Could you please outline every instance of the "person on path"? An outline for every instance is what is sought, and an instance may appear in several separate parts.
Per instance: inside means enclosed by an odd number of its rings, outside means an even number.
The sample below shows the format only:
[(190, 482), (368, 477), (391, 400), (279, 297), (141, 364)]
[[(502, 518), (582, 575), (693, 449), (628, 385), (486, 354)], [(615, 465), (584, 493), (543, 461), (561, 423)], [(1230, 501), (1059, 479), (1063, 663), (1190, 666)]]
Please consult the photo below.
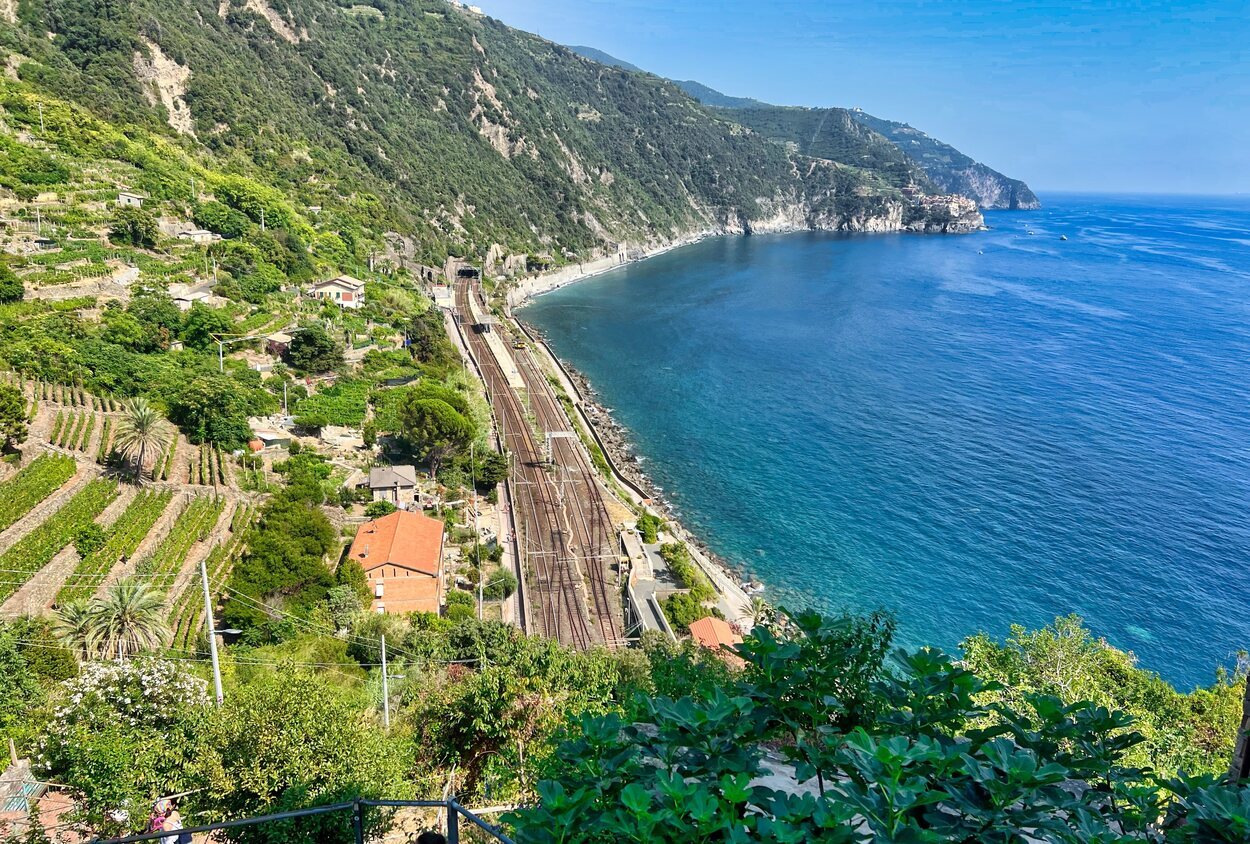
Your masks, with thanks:
[[(184, 834), (181, 833), (183, 826), (180, 813), (176, 809), (172, 809), (164, 821), (162, 831), (175, 833), (171, 835), (163, 836), (160, 840), (160, 844), (180, 844), (184, 839)], [(186, 834), (185, 840), (190, 842), (190, 835)]]

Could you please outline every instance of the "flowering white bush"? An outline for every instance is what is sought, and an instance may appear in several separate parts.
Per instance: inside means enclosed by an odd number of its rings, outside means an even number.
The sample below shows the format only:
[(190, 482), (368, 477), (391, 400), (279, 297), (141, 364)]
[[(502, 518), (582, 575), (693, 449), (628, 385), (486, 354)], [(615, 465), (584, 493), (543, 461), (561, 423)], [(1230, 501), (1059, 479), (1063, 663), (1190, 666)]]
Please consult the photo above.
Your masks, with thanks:
[(52, 718), (36, 743), (35, 764), (44, 774), (51, 774), (70, 743), (79, 741), (83, 733), (119, 729), (132, 732), (150, 729), (161, 731), (185, 717), (189, 709), (209, 707), (210, 699), (206, 682), (190, 674), (178, 664), (168, 661), (148, 658), (124, 662), (98, 662), (85, 664), (80, 675), (64, 682)]

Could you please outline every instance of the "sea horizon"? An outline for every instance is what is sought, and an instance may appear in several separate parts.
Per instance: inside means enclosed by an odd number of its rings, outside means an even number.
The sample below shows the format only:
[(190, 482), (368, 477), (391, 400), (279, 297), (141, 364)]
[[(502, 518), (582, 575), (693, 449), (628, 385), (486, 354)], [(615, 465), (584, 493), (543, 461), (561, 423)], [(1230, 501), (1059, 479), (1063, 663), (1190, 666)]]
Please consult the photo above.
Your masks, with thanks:
[[(1178, 218), (1178, 212), (1221, 213), (1197, 197), (1050, 191), (1038, 211), (986, 212), (990, 231), (962, 236), (775, 234), (709, 239), (579, 281), (527, 304), (522, 315), (545, 331), (556, 353), (584, 373), (629, 432), (648, 470), (685, 524), (732, 564), (765, 581), (770, 599), (799, 606), (866, 611), (882, 605), (898, 614), (903, 645), (931, 641), (949, 648), (979, 629), (1001, 639), (1015, 622), (1034, 628), (1070, 611), (1081, 614), (1091, 629), (1182, 688), (1210, 682), (1218, 665), (1231, 666), (1246, 637), (1248, 615), (1218, 620), (1220, 575), (1250, 543), (1232, 504), (1250, 480), (1233, 470), (1210, 490), (1230, 521), (1214, 546), (1191, 552), (1202, 572), (1184, 580), (1186, 542), (1202, 545), (1202, 518), (1178, 501), (1168, 513), (1118, 486), (1112, 475), (1119, 464), (1144, 477), (1149, 468), (1124, 451), (1141, 445), (1131, 423), (1132, 396), (1150, 395), (1159, 385), (1126, 378), (1098, 442), (1064, 467), (1068, 482), (1079, 487), (1082, 461), (1098, 467), (1099, 483), (1062, 497), (1035, 486), (1049, 472), (1034, 449), (1080, 452), (1081, 425), (1060, 417), (1045, 420), (1052, 430), (1030, 431), (1012, 411), (1003, 430), (1022, 440), (1014, 448), (989, 442), (997, 401), (1030, 405), (1054, 395), (1065, 414), (1099, 414), (1097, 395), (1070, 401), (1054, 368), (1094, 366), (1091, 371), (1114, 382), (1118, 354), (1135, 346), (1122, 327), (1141, 316), (1125, 303), (1166, 279), (1147, 315), (1158, 321), (1184, 286), (1210, 287), (1250, 273), (1250, 251), (1232, 237), (1223, 266), (1201, 233), (1229, 227), (1229, 221)], [(792, 385), (795, 367), (822, 364), (802, 400), (761, 415), (708, 402), (689, 414), (706, 417), (692, 424), (647, 393), (681, 394), (681, 380), (669, 373), (723, 368), (719, 387), (749, 405), (756, 389), (771, 392), (711, 339), (661, 322), (708, 324), (740, 336), (765, 335), (797, 317), (792, 328), (811, 342), (781, 345), (769, 365), (780, 367), (773, 380)], [(828, 452), (843, 481), (798, 485), (813, 500), (762, 519), (738, 505), (719, 487), (741, 483), (749, 470), (712, 452), (746, 448), (746, 463), (803, 459), (784, 444), (807, 425), (813, 450)], [(1150, 538), (1145, 522), (1179, 514), (1188, 520), (1176, 531), (1155, 531), (1164, 544), (1129, 591), (1153, 604), (1136, 611), (1121, 605), (1124, 594), (1048, 586), (1028, 569), (1064, 576), (1063, 557), (1086, 547), (1105, 578), (1130, 577), (1123, 555)], [(1019, 328), (1028, 344), (1045, 340), (1039, 320), (1078, 337), (1088, 361), (1055, 359), (1048, 368), (982, 358), (977, 340), (1011, 344), (993, 332)], [(874, 431), (836, 415), (826, 431), (811, 393), (830, 384), (868, 401), (884, 390), (889, 399), (875, 415), (899, 420), (895, 430)], [(847, 345), (829, 348), (814, 319), (827, 306), (850, 322), (899, 319), (886, 333), (861, 324), (844, 339), (836, 321), (825, 326)], [(1185, 460), (1168, 483), (1184, 487), (1197, 466), (1220, 457), (1209, 441), (1186, 442)], [(1094, 532), (1051, 523), (1043, 508), (1056, 501), (1106, 522)], [(839, 529), (815, 544), (822, 559), (805, 566), (793, 563), (805, 535), (823, 514)], [(910, 466), (887, 449), (914, 427), (950, 459), (909, 450)], [(933, 407), (909, 408), (910, 396), (891, 393), (890, 375), (924, 378)], [(958, 584), (968, 592), (927, 623), (908, 609)], [(970, 431), (934, 431), (944, 400), (970, 416)], [(988, 570), (991, 561), (964, 559), (981, 554), (1000, 561), (1024, 577), (1013, 589)], [(937, 338), (930, 348), (890, 361), (891, 343)], [(1196, 306), (1210, 295), (1188, 295), (1194, 318), (1226, 322), (1229, 314)], [(745, 432), (758, 425), (774, 426), (778, 442), (761, 449)], [(755, 327), (734, 320), (734, 301), (778, 312), (758, 311)], [(975, 389), (948, 380), (967, 367), (965, 380), (983, 370), (996, 376)], [(1158, 242), (1169, 226), (1185, 228), (1184, 243), (1162, 248)], [(883, 494), (883, 522), (874, 528), (865, 499)], [(1002, 449), (1012, 470), (1003, 474), (979, 451)], [(968, 335), (958, 341), (931, 334), (945, 319)], [(1021, 498), (1014, 508), (985, 498), (995, 486)], [(859, 448), (830, 446), (834, 433), (864, 438)], [(756, 273), (790, 270), (773, 292)], [(794, 479), (789, 472), (765, 472), (781, 494)], [(1167, 578), (1176, 576), (1186, 599), (1168, 602)], [(840, 267), (806, 286), (793, 278), (822, 272), (832, 260)], [(1242, 370), (1221, 360), (1221, 375), (1236, 383)], [(635, 322), (641, 303), (674, 296), (671, 308), (661, 299)], [(1237, 349), (1250, 349), (1245, 332), (1227, 339)], [(1045, 377), (1046, 383), (1010, 384), (1014, 376)], [(684, 455), (674, 441), (682, 437), (699, 457)], [(1121, 511), (1131, 500), (1141, 509), (1137, 519)], [(840, 289), (854, 296), (848, 303), (828, 296)], [(958, 489), (961, 470), (978, 482)], [(1212, 638), (1202, 628), (1208, 622), (1223, 632)], [(856, 413), (834, 400), (832, 411)], [(1047, 550), (1047, 532), (1061, 536)], [(1161, 364), (1165, 381), (1178, 375)], [(1115, 282), (1090, 283), (1099, 273)], [(1166, 436), (1153, 443), (1166, 452)]]

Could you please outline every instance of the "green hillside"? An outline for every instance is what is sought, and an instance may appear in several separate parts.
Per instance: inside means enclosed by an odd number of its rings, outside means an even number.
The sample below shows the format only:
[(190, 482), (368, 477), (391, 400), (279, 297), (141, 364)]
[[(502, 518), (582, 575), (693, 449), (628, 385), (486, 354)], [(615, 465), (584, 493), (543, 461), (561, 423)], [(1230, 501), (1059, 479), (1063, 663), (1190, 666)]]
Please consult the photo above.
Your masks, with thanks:
[[(981, 208), (1008, 209), (1028, 209), (1040, 207), (1040, 202), (1024, 182), (1010, 178), (907, 124), (881, 119), (856, 109), (777, 106), (750, 98), (730, 96), (692, 79), (673, 82), (685, 93), (707, 107), (727, 110), (722, 117), (748, 126), (768, 138), (791, 144), (802, 154), (860, 167), (879, 168), (891, 183), (901, 186), (911, 183), (923, 189), (971, 197)], [(582, 56), (610, 66), (641, 73), (646, 71), (594, 48), (578, 46), (569, 48)], [(884, 141), (895, 149), (886, 151)]]
[(789, 144), (796, 153), (809, 157), (829, 160), (874, 171), (897, 188), (912, 185), (933, 190), (924, 170), (886, 138), (856, 121), (849, 110), (839, 108), (813, 109), (794, 107), (768, 106), (763, 104), (753, 107), (735, 107), (722, 113), (725, 118), (736, 121), (762, 135)]
[(75, 100), (111, 120), (135, 123), (205, 148), (232, 168), (261, 174), (296, 203), (365, 219), (377, 235), (386, 229), (413, 238), (414, 258), (437, 264), (449, 253), (482, 255), (495, 243), (514, 253), (547, 253), (559, 261), (616, 244), (661, 242), (695, 229), (743, 227), (784, 214), (789, 221), (821, 228), (858, 228), (871, 217), (906, 218), (892, 180), (858, 168), (815, 166), (707, 111), (671, 83), (652, 76), (607, 68), (567, 49), (439, 0), (373, 0), (367, 5), (310, 0), (26, 0), (0, 40), (18, 77), (41, 91)]
[(973, 197), (984, 208), (1027, 209), (1041, 207), (1038, 198), (1023, 181), (1011, 179), (966, 155), (953, 147), (907, 124), (878, 118), (859, 110), (849, 112), (857, 122), (889, 139), (922, 167), (936, 186), (943, 191)]

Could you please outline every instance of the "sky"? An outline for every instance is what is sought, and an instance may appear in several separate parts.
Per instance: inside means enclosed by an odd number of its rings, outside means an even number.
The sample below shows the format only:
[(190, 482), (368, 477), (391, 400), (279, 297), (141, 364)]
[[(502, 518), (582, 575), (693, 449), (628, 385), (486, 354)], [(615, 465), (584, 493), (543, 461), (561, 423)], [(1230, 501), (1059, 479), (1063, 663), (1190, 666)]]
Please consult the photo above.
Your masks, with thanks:
[(743, 0), (475, 0), (488, 15), (560, 43), (591, 46), (665, 77), (696, 80), (728, 94), (788, 105), (859, 107), (880, 117), (906, 122), (1038, 190), (1158, 193), (1250, 193), (1250, 7), (1247, 3), (1134, 0), (1059, 3), (1010, 0), (777, 0), (750, 3)]

